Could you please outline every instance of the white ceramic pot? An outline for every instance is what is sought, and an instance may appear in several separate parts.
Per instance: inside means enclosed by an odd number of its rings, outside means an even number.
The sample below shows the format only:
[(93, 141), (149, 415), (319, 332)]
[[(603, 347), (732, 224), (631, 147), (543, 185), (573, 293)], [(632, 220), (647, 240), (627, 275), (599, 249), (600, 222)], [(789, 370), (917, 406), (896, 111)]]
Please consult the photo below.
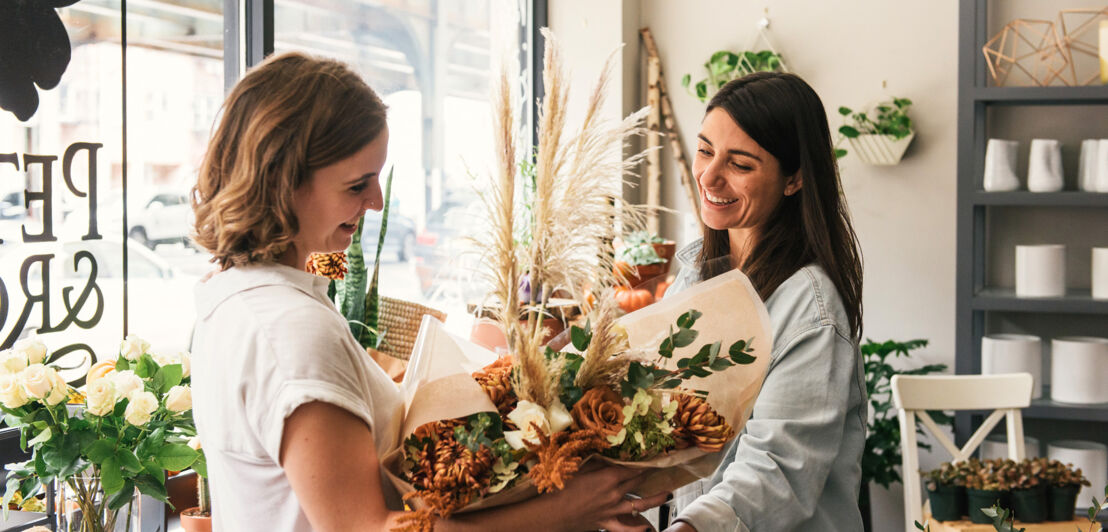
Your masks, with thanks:
[(1065, 295), (1065, 246), (1058, 244), (1046, 244), (1042, 245), (1016, 245), (1016, 285), (1015, 289), (1017, 297), (1061, 297)]
[(1035, 192), (1056, 192), (1063, 190), (1063, 171), (1061, 157), (1061, 143), (1054, 139), (1032, 139), (1030, 146), (1030, 156), (1028, 170), (1028, 190)]
[(1092, 247), (1091, 266), (1091, 294), (1094, 299), (1108, 299), (1108, 247)]
[(1054, 338), (1051, 343), (1051, 397), (1054, 401), (1081, 404), (1095, 404), (1108, 402), (1108, 385), (1105, 380), (1108, 376), (1108, 338), (1074, 336)]
[(1096, 158), (1095, 192), (1108, 192), (1108, 139), (1100, 139), (1098, 142)]
[(1102, 500), (1104, 487), (1108, 482), (1108, 446), (1096, 442), (1081, 440), (1061, 440), (1052, 442), (1048, 446), (1048, 458), (1056, 460), (1066, 464), (1071, 464), (1076, 468), (1080, 468), (1084, 476), (1089, 479), (1091, 486), (1082, 488), (1078, 495), (1075, 509), (1086, 510), (1090, 505), (1092, 496), (1096, 496), (1098, 500)]
[(907, 136), (897, 140), (893, 135), (870, 134), (862, 134), (855, 138), (848, 139), (852, 149), (864, 163), (875, 165), (895, 165), (899, 163), (916, 133), (912, 132)]
[(999, 191), (1013, 191), (1020, 189), (1020, 182), (1016, 173), (1016, 166), (1018, 147), (1018, 142), (1013, 140), (995, 139), (989, 139), (987, 144), (983, 180), (983, 189), (990, 192)]
[(1092, 192), (1096, 192), (1097, 164), (1097, 154), (1100, 141), (1096, 139), (1087, 139), (1082, 141), (1078, 169), (1078, 187), (1080, 191)]
[[(979, 448), (979, 455), (982, 460), (991, 459), (1005, 459), (1009, 457), (1008, 450), (1007, 436), (1002, 434), (988, 436)], [(1025, 435), (1024, 439), (1025, 451), (1025, 458), (1036, 458), (1041, 456), (1040, 441), (1036, 438)]]
[(982, 337), (982, 374), (989, 375), (1015, 373), (1030, 373), (1033, 378), (1033, 385), (1032, 398), (1042, 398), (1042, 342), (1039, 336), (1015, 334), (992, 334)]

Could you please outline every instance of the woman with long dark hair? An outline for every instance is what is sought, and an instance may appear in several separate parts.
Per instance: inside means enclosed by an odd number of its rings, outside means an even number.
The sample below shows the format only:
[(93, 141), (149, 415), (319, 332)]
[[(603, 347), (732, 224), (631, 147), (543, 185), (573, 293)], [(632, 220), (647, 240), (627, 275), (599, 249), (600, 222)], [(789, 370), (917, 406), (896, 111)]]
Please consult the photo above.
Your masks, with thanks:
[[(824, 108), (814, 90), (798, 76), (781, 73), (756, 73), (728, 83), (711, 99), (701, 126), (693, 168), (700, 190), (703, 238), (677, 253), (685, 266), (671, 290), (678, 290), (732, 267), (743, 270), (766, 303), (775, 336), (769, 370), (751, 417), (712, 479), (678, 493), (679, 513), (669, 532), (831, 530), (862, 530), (862, 519), (857, 505), (867, 410), (863, 366), (858, 346), (862, 319), (862, 268), (859, 247), (841, 190)], [(704, 494), (689, 502), (689, 491), (705, 490)]]

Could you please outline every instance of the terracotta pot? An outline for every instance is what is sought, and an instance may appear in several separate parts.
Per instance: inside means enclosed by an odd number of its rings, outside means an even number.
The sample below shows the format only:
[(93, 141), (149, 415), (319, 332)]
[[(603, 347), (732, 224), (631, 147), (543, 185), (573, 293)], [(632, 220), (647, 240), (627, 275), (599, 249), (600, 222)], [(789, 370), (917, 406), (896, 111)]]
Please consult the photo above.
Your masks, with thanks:
[[(477, 318), (471, 328), (470, 341), (495, 352), (499, 350), (506, 350), (507, 346), (506, 339), (503, 332), (495, 320), (488, 318)], [(566, 328), (563, 323), (558, 317), (548, 317), (543, 320), (542, 324), (548, 331), (543, 339), (543, 345)]]
[(667, 274), (671, 272), (674, 256), (675, 258), (676, 246), (676, 242), (669, 240), (663, 243), (653, 243), (652, 245), (654, 248), (657, 255), (666, 261), (663, 265), (663, 273)]
[(199, 512), (199, 507), (192, 507), (182, 511), (180, 518), (182, 528), (187, 532), (212, 532), (212, 527), (211, 516), (193, 515), (193, 512)]

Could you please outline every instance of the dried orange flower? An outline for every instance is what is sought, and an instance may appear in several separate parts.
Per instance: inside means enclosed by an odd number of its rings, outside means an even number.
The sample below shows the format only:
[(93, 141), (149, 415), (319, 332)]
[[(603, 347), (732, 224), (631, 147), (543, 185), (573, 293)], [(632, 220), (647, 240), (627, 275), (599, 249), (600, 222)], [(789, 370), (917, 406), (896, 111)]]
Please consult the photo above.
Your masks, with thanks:
[(421, 510), (409, 512), (396, 521), (402, 525), (392, 529), (391, 532), (432, 532), (434, 529), (435, 515), (428, 509)]
[(585, 392), (572, 409), (572, 415), (579, 428), (594, 430), (604, 436), (613, 436), (619, 433), (623, 426), (624, 417), (622, 397), (609, 387), (595, 387)]
[[(512, 360), (509, 355), (498, 359), (481, 370), (473, 373), (472, 376), (483, 389), (497, 408), (498, 412), (505, 423), (510, 423), (507, 417), (516, 407), (518, 400), (511, 385)], [(515, 430), (514, 426), (505, 430)]]
[(595, 430), (561, 431), (548, 437), (536, 427), (536, 432), (540, 440), (540, 445), (531, 448), (531, 453), (523, 460), (526, 461), (533, 457), (537, 459), (537, 463), (531, 470), (528, 475), (540, 493), (563, 489), (566, 481), (578, 471), (585, 456), (591, 453), (605, 449), (610, 446), (605, 437)]
[(336, 253), (315, 253), (309, 256), (305, 269), (308, 273), (322, 276), (334, 280), (343, 280), (347, 271), (347, 259), (344, 252)]
[(405, 499), (418, 498), (436, 515), (446, 517), (465, 506), (475, 498), (485, 493), (488, 488), (495, 457), (489, 448), (482, 446), (475, 452), (455, 440), (453, 434), (453, 428), (464, 423), (459, 420), (447, 420), (425, 424), (418, 428), (415, 435), (423, 442), (417, 448), (415, 453), (406, 458), (414, 464), (407, 478), (417, 490), (406, 495)]
[(705, 452), (715, 452), (721, 450), (724, 445), (734, 434), (732, 427), (701, 397), (688, 394), (677, 395), (678, 406), (673, 419), (674, 429), (672, 435), (677, 441), (680, 449), (693, 444)]

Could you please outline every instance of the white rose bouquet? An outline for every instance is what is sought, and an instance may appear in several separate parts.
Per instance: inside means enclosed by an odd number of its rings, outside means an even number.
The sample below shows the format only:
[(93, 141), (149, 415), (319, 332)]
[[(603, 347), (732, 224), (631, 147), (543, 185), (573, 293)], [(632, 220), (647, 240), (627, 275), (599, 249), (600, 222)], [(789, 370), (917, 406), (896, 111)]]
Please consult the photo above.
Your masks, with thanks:
[(84, 395), (73, 389), (50, 363), (45, 344), (35, 339), (25, 340), (0, 353), (0, 405), (6, 426), (20, 428), (21, 448), (32, 451), (31, 461), (10, 465), (2, 503), (6, 509), (10, 500), (28, 500), (39, 494), (44, 484), (56, 480), (74, 492), (80, 510), (81, 530), (92, 532), (113, 530), (118, 512), (132, 500), (135, 490), (166, 502), (165, 472), (192, 468), (205, 475), (206, 464), (202, 453), (188, 444), (197, 435), (193, 421), (189, 378), (190, 358), (188, 353), (152, 354), (148, 342), (130, 335), (122, 342), (118, 359), (94, 363), (85, 378)]

